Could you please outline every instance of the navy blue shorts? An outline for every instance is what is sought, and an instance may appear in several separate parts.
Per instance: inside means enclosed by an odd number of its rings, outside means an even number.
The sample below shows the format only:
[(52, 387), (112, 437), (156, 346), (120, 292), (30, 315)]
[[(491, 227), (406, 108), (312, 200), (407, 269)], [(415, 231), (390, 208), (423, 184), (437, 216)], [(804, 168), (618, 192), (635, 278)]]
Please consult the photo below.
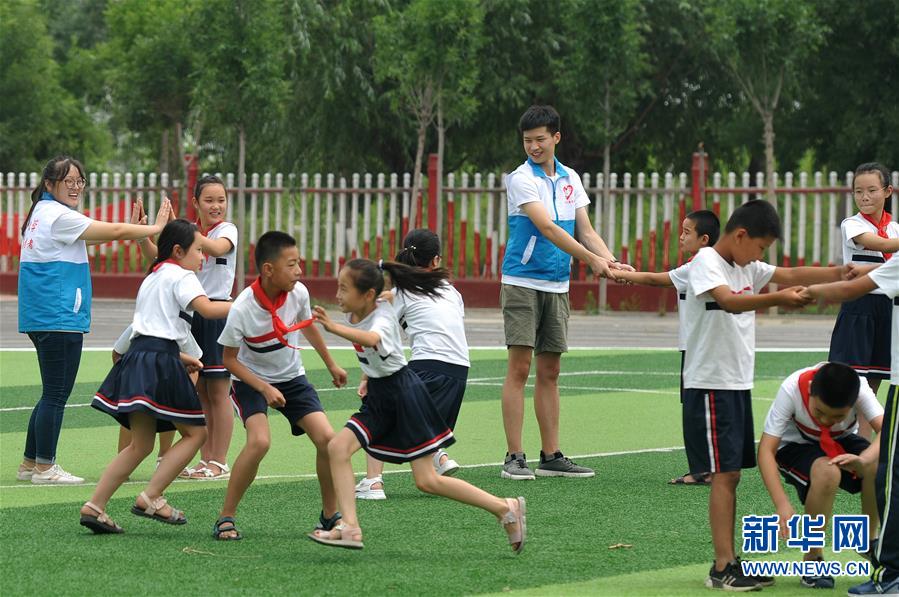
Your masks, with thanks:
[(226, 324), (226, 319), (205, 319), (198, 313), (194, 311), (191, 331), (193, 336), (203, 353), (201, 359), (204, 368), (199, 373), (201, 377), (218, 378), (226, 378), (230, 376), (223, 363), (223, 346), (217, 342)]
[(458, 416), (464, 396), (469, 368), (461, 365), (452, 364), (434, 360), (414, 360), (409, 362), (409, 368), (415, 372), (425, 385), (440, 414), (450, 429), (455, 429)]
[[(294, 379), (286, 382), (278, 382), (271, 384), (281, 392), (285, 399), (286, 403), (284, 407), (273, 407), (284, 415), (290, 425), (291, 431), (294, 436), (304, 435), (305, 431), (298, 423), (304, 417), (315, 412), (324, 412), (317, 393), (313, 386), (309, 384), (304, 374)], [(232, 384), (231, 400), (234, 407), (244, 424), (250, 416), (259, 413), (266, 414), (269, 407), (263, 395), (244, 382), (235, 380)]]
[(368, 392), (359, 411), (352, 416), (346, 425), (356, 436), (365, 451), (378, 460), (399, 464), (412, 461), (451, 445), (456, 441), (452, 431), (443, 419), (422, 380), (407, 366), (389, 376), (381, 378), (369, 378), (367, 388)]
[(832, 334), (828, 361), (846, 364), (870, 379), (888, 379), (890, 374), (892, 317), (893, 301), (884, 295), (868, 294), (856, 300), (842, 303)]
[(138, 336), (133, 340), (129, 349), (113, 367), (96, 393), (91, 406), (110, 415), (126, 428), (130, 428), (129, 413), (137, 412), (157, 418), (157, 432), (175, 430), (175, 424), (205, 425), (205, 420), (195, 387), (179, 357), (179, 349), (176, 341), (147, 336)]
[[(815, 461), (820, 458), (827, 458), (826, 454), (818, 444), (788, 443), (777, 451), (776, 460), (780, 471), (785, 480), (796, 488), (800, 500), (804, 505), (809, 490), (811, 469)], [(855, 434), (850, 434), (836, 440), (848, 453), (858, 455), (870, 446), (869, 441)], [(844, 470), (841, 475), (840, 488), (852, 494), (860, 493), (862, 485), (861, 479)]]
[(711, 472), (735, 472), (745, 468), (756, 467), (755, 439), (750, 390), (714, 390), (685, 388), (683, 394), (683, 432), (690, 473), (694, 475)]

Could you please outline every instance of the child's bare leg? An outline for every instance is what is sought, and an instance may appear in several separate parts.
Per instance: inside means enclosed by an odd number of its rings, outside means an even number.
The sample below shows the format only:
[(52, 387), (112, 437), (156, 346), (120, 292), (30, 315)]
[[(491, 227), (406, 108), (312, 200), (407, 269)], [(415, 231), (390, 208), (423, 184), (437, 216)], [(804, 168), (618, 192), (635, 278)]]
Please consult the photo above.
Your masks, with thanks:
[(205, 446), (203, 457), (210, 469), (216, 474), (220, 474), (224, 472), (210, 461), (227, 464), (227, 458), (233, 432), (234, 421), (233, 408), (229, 398), (230, 378), (205, 378), (205, 392), (207, 402), (204, 406), (204, 410), (207, 414), (208, 433), (209, 437)]
[[(824, 514), (825, 521), (829, 521), (831, 516), (835, 497), (841, 478), (841, 469), (836, 466), (830, 464), (827, 458), (822, 457), (815, 460), (810, 470), (810, 484), (805, 503), (805, 513), (813, 517)], [(823, 550), (819, 548), (811, 548), (802, 558), (807, 561), (812, 561), (823, 557)]]
[[(169, 450), (166, 457), (159, 464), (143, 492), (152, 500), (161, 497), (163, 493), (195, 455), (206, 439), (206, 430), (205, 426), (175, 424), (181, 437)], [(170, 516), (173, 507), (167, 504), (157, 512), (162, 516)], [(146, 508), (150, 505), (139, 495), (136, 500), (136, 505), (141, 508)]]
[(450, 477), (438, 476), (433, 466), (431, 454), (417, 459), (411, 462), (413, 475), (417, 488), (423, 492), (444, 497), (483, 509), (500, 518), (510, 510), (506, 501), (487, 492), (461, 479)]
[(119, 429), (118, 444), (117, 453), (119, 453), (127, 447), (131, 442), (131, 431), (127, 428), (121, 425)]
[(159, 433), (159, 445), (158, 458), (163, 458), (173, 444), (176, 431), (167, 431)]
[(335, 437), (335, 433), (324, 412), (313, 412), (298, 421), (299, 426), (304, 430), (316, 448), (316, 470), (322, 501), (322, 511), (325, 518), (331, 518), (338, 510), (338, 502), (334, 487), (328, 452), (328, 443)]
[(208, 464), (208, 459), (211, 458), (210, 453), (211, 443), (214, 436), (215, 424), (215, 415), (212, 411), (209, 396), (207, 390), (207, 385), (208, 379), (204, 377), (200, 377), (196, 383), (196, 387), (200, 404), (206, 420), (207, 438), (200, 450), (200, 459)]
[[(355, 498), (355, 477), (352, 469), (351, 458), (354, 453), (361, 449), (361, 445), (353, 432), (346, 428), (342, 428), (328, 444), (328, 452), (331, 470), (332, 481), (340, 510), (344, 527), (351, 528), (359, 528), (359, 522), (357, 516)], [(358, 535), (361, 540), (361, 532), (354, 534), (354, 538)]]
[[(366, 453), (366, 479), (374, 479), (383, 475), (384, 463), (377, 459)], [(371, 489), (383, 489), (384, 487), (382, 482), (372, 484)]]
[[(131, 443), (117, 454), (105, 469), (93, 493), (90, 502), (105, 510), (108, 501), (115, 492), (144, 459), (152, 453), (155, 444), (156, 428), (156, 420), (150, 416), (139, 413), (132, 413), (129, 417), (129, 423), (131, 427)], [(92, 508), (82, 507), (81, 513), (91, 515), (96, 515)]]
[[(256, 413), (248, 418), (245, 424), (247, 435), (247, 442), (235, 460), (231, 476), (228, 482), (224, 503), (220, 513), (220, 517), (235, 517), (239, 503), (254, 480), (257, 473), (259, 465), (270, 448), (270, 430), (267, 417), (264, 413)], [(225, 539), (238, 536), (236, 530), (221, 531), (220, 538)]]
[(711, 473), (711, 487), (709, 501), (709, 517), (715, 556), (715, 570), (723, 570), (726, 565), (735, 559), (734, 542), (734, 533), (736, 502), (736, 488), (739, 483), (741, 474), (739, 471)]
[(878, 529), (880, 525), (879, 513), (877, 506), (875, 485), (878, 463), (875, 461), (865, 467), (862, 482), (861, 503), (862, 501), (862, 513), (869, 517), (869, 540), (875, 539), (878, 535)]

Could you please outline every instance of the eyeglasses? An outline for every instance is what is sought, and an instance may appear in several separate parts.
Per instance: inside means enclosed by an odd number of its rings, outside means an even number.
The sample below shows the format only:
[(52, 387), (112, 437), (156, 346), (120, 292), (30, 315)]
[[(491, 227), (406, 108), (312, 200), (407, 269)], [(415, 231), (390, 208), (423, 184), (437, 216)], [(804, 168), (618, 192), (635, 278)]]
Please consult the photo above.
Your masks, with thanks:
[(81, 189), (85, 187), (86, 183), (85, 179), (81, 178), (77, 179), (72, 179), (68, 178), (63, 180), (63, 181), (68, 189)]
[(875, 189), (870, 189), (866, 191), (859, 189), (854, 190), (854, 196), (859, 199), (863, 198), (865, 196), (872, 197), (878, 192), (887, 188), (886, 186)]

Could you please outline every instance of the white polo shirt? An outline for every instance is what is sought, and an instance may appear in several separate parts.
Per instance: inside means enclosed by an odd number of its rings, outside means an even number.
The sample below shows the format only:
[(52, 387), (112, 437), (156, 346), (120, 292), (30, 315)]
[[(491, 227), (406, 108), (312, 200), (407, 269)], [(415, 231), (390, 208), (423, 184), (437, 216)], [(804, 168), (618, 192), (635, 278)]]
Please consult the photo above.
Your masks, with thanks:
[[(788, 443), (811, 444), (819, 444), (820, 428), (812, 419), (804, 405), (799, 386), (799, 377), (810, 370), (817, 369), (827, 363), (823, 362), (794, 372), (786, 378), (780, 387), (765, 420), (764, 432), (769, 435), (781, 438), (780, 448)], [(856, 403), (845, 419), (831, 426), (830, 430), (832, 437), (836, 439), (858, 431), (858, 414), (868, 421), (884, 414), (884, 410), (864, 377), (860, 377), (860, 387)]]
[(407, 365), (401, 338), (400, 326), (393, 309), (387, 301), (378, 300), (375, 310), (364, 319), (356, 324), (351, 322), (351, 314), (346, 314), (346, 323), (349, 327), (365, 331), (375, 332), (380, 336), (380, 340), (375, 347), (364, 347), (358, 344), (353, 345), (363, 373), (370, 378), (377, 378), (386, 377), (395, 373)]
[(684, 387), (690, 389), (749, 390), (753, 387), (755, 346), (755, 310), (729, 314), (718, 306), (710, 291), (720, 286), (727, 286), (733, 294), (750, 295), (758, 294), (774, 274), (776, 267), (758, 260), (742, 267), (729, 263), (711, 246), (700, 250), (691, 262), (686, 298), (683, 302), (686, 326), (686, 348), (684, 372)]
[[(275, 335), (271, 315), (268, 310), (260, 305), (254, 296), (252, 287), (248, 287), (239, 294), (233, 304), (218, 342), (224, 346), (239, 347), (237, 358), (256, 375), (268, 383), (286, 382), (305, 374), (300, 352), (283, 344)], [(285, 324), (289, 326), (312, 317), (309, 293), (305, 286), (298, 282), (287, 296), (284, 304), (277, 310), (277, 314)], [(299, 342), (300, 329), (284, 335), (288, 345), (297, 346)], [(240, 379), (232, 374), (232, 379)]]
[(191, 323), (194, 311), (189, 308), (190, 303), (199, 296), (206, 296), (206, 293), (194, 272), (183, 268), (175, 263), (163, 262), (155, 272), (149, 274), (139, 288), (132, 325), (132, 340), (139, 335), (157, 337), (176, 341), (180, 346), (186, 345), (187, 339), (191, 334)]
[(393, 308), (401, 326), (411, 341), (412, 355), (410, 360), (437, 360), (470, 368), (469, 354), (464, 327), (464, 303), (461, 295), (448, 281), (441, 290), (439, 297), (422, 296), (393, 289)]
[(219, 257), (207, 256), (202, 264), (197, 276), (205, 289), (210, 299), (223, 300), (230, 299), (235, 277), (237, 246), (237, 229), (235, 225), (229, 222), (220, 222), (205, 232), (207, 239), (214, 240), (221, 238), (227, 238), (231, 243), (232, 247), (230, 251)]
[[(844, 220), (841, 224), (843, 264), (854, 263), (865, 265), (884, 262), (884, 255), (882, 251), (870, 250), (853, 240), (864, 233), (877, 234), (877, 228), (860, 213), (856, 214)], [(887, 227), (887, 237), (892, 238), (899, 238), (899, 224), (892, 220)], [(875, 289), (869, 294), (884, 294), (883, 290)]]
[(678, 299), (677, 303), (678, 307), (679, 324), (678, 331), (678, 349), (683, 351), (686, 350), (686, 315), (684, 307), (689, 279), (689, 272), (692, 261), (688, 261), (682, 265), (668, 272), (669, 277), (677, 293)]

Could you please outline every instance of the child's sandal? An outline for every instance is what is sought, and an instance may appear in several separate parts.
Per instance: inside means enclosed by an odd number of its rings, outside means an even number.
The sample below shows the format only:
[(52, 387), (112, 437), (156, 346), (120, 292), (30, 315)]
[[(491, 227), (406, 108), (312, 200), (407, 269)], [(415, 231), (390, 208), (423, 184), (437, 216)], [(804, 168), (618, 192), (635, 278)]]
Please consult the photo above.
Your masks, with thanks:
[(206, 468), (207, 463), (202, 460), (198, 460), (198, 467), (194, 467), (186, 466), (179, 474), (177, 478), (190, 479), (193, 474), (199, 470)]
[(336, 513), (329, 518), (325, 518), (323, 511), (321, 511), (320, 514), (319, 523), (315, 525), (315, 530), (331, 531), (337, 524), (343, 518), (339, 511), (335, 512)]
[(517, 556), (523, 550), (526, 540), (526, 505), (524, 497), (512, 498), (505, 498), (510, 510), (499, 520), (504, 527), (513, 524), (519, 525), (516, 530), (512, 532), (507, 531), (509, 543), (512, 547), (513, 551)]
[(96, 516), (82, 513), (80, 519), (80, 525), (89, 529), (95, 534), (120, 534), (125, 531), (120, 527), (100, 508), (89, 501), (83, 505), (97, 512)]
[[(316, 530), (308, 535), (312, 540), (323, 545), (353, 549), (363, 549), (363, 544), (361, 538), (362, 533), (360, 527), (352, 528), (340, 524), (335, 526), (332, 530), (328, 531), (322, 530)], [(339, 538), (332, 537), (335, 531), (339, 533)], [(351, 537), (359, 537), (358, 540), (348, 539)]]
[[(217, 540), (227, 541), (230, 540), (241, 540), (242, 536), (236, 527), (234, 517), (221, 517), (215, 523), (213, 531), (213, 537)], [(222, 536), (224, 532), (225, 534), (230, 532), (236, 533), (232, 536)]]
[(182, 511), (176, 509), (170, 506), (171, 513), (167, 516), (163, 516), (157, 513), (161, 509), (167, 504), (167, 500), (161, 496), (152, 501), (145, 492), (141, 492), (140, 497), (149, 505), (142, 509), (136, 504), (131, 508), (131, 512), (136, 515), (172, 525), (182, 525), (188, 523)]
[[(210, 460), (206, 463), (206, 466), (195, 470), (191, 473), (190, 478), (196, 480), (225, 480), (230, 478), (230, 469), (227, 464), (225, 464)], [(214, 465), (221, 471), (218, 474), (214, 473), (208, 465)]]

